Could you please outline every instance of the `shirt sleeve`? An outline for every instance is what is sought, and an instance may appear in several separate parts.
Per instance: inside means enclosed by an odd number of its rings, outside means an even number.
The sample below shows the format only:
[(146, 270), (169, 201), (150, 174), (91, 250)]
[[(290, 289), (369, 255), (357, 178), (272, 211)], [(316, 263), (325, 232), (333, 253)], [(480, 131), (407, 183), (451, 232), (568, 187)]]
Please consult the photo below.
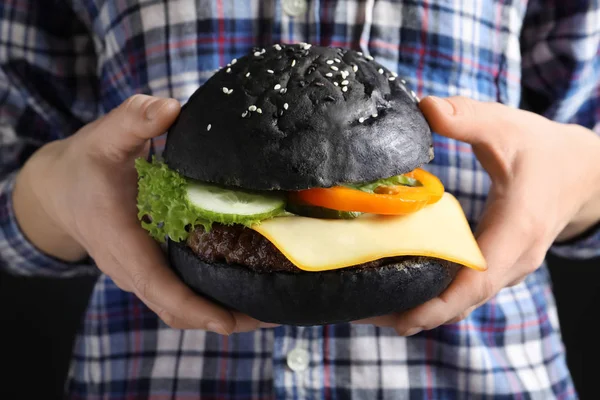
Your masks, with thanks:
[(83, 125), (97, 117), (98, 91), (94, 42), (85, 26), (64, 2), (27, 0), (16, 2), (0, 2), (0, 217), (0, 269), (14, 274), (62, 277), (98, 272), (89, 260), (75, 264), (62, 262), (42, 253), (29, 242), (20, 229), (13, 212), (12, 193), (16, 175), (29, 156), (46, 143), (63, 138), (73, 133)]
[[(553, 1), (533, 0), (529, 2), (522, 30), (521, 40), (523, 96), (522, 107), (559, 122), (577, 124), (588, 128), (600, 135), (600, 0), (574, 1)], [(582, 259), (600, 256), (600, 223), (575, 239), (560, 243), (555, 243), (550, 250), (561, 257), (576, 259)]]

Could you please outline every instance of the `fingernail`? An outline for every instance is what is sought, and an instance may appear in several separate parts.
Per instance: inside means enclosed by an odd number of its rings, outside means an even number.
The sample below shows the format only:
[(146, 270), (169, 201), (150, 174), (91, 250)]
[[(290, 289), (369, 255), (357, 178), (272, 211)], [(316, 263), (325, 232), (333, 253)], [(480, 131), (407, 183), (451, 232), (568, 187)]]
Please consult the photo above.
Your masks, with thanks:
[(146, 119), (151, 120), (155, 119), (158, 114), (158, 113), (163, 106), (167, 104), (167, 102), (171, 99), (159, 99), (154, 101), (147, 107), (146, 112)]
[(451, 103), (444, 99), (434, 96), (429, 96), (425, 99), (430, 99), (427, 101), (430, 101), (434, 103), (439, 109), (439, 110), (445, 114), (452, 115), (454, 115), (454, 108)]
[(223, 335), (228, 335), (228, 332), (224, 329), (222, 325), (216, 322), (209, 322), (207, 325), (207, 330)]
[(408, 330), (402, 335), (405, 336), (412, 336), (422, 331), (422, 328), (416, 327)]

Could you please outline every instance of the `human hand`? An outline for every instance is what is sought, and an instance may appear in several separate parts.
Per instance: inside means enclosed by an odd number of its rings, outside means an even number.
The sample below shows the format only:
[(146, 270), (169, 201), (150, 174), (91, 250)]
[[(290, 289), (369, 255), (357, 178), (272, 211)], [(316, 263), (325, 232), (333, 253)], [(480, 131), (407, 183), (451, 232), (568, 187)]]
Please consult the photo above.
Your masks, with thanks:
[(489, 268), (484, 273), (462, 267), (452, 283), (440, 296), (404, 313), (372, 318), (356, 322), (394, 327), (400, 335), (411, 335), (449, 323), (455, 323), (467, 317), (474, 309), (483, 304), (505, 287), (519, 283), (540, 266), (548, 249), (557, 238), (564, 239), (582, 232), (600, 219), (600, 139), (591, 131), (580, 126), (560, 124), (528, 112), (511, 108), (497, 103), (483, 103), (460, 97), (442, 99), (429, 97), (420, 102), (420, 106), (433, 130), (445, 136), (471, 144), (478, 159), (490, 176), (492, 183), (485, 210), (475, 235)]
[(47, 254), (66, 261), (79, 261), (89, 254), (101, 269), (122, 289), (134, 293), (168, 325), (175, 328), (207, 329), (222, 334), (252, 330), (264, 325), (247, 316), (226, 310), (193, 293), (168, 267), (159, 245), (143, 230), (137, 217), (136, 199), (137, 193), (137, 174), (133, 164), (136, 158), (148, 154), (149, 139), (164, 133), (176, 118), (180, 110), (178, 102), (172, 99), (162, 99), (136, 94), (103, 118), (87, 125), (70, 138), (45, 145), (29, 159), (18, 175), (13, 195), (15, 214), (22, 230), (32, 243)]

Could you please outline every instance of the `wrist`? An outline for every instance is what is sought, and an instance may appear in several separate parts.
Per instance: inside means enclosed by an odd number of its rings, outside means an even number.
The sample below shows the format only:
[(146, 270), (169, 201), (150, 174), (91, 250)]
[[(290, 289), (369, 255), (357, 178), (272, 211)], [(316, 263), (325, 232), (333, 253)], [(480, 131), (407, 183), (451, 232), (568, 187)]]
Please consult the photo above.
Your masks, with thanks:
[(592, 158), (591, 168), (588, 171), (591, 178), (586, 184), (583, 190), (587, 193), (587, 200), (581, 207), (564, 229), (560, 232), (555, 241), (562, 242), (570, 240), (581, 235), (600, 223), (600, 164), (596, 162), (600, 157), (600, 146), (595, 146), (598, 150), (596, 156)]
[(590, 228), (600, 223), (600, 194), (585, 204), (579, 212), (565, 228), (561, 232), (556, 239), (557, 242), (562, 242), (570, 240), (590, 230)]
[(58, 188), (52, 186), (52, 164), (56, 158), (59, 143), (53, 143), (45, 146), (32, 156), (17, 175), (12, 195), (13, 211), (20, 230), (30, 243), (43, 253), (49, 256), (68, 262), (75, 262), (84, 259), (87, 255), (85, 250), (61, 225), (56, 217), (56, 214), (49, 205), (54, 203), (53, 192)]

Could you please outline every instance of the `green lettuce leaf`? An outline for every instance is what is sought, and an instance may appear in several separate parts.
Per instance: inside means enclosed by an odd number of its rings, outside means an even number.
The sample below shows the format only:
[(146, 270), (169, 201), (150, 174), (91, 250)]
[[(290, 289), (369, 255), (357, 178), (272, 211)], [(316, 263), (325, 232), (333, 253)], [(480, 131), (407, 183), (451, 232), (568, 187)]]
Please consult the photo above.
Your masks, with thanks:
[[(141, 221), (143, 227), (156, 239), (162, 242), (168, 237), (174, 241), (185, 241), (189, 235), (188, 229), (192, 226), (203, 225), (206, 231), (210, 230), (213, 223), (229, 225), (239, 224), (249, 227), (259, 223), (263, 220), (275, 217), (285, 212), (285, 198), (282, 194), (274, 193), (259, 193), (227, 188), (187, 179), (168, 167), (165, 163), (154, 160), (150, 163), (141, 158), (136, 160), (135, 166), (138, 173), (138, 217)], [(223, 203), (231, 203), (231, 212), (226, 213), (212, 211), (198, 207), (190, 197), (191, 191), (200, 192), (201, 198), (204, 204), (213, 206), (219, 203), (219, 209), (223, 210)], [(258, 211), (261, 207), (265, 211), (248, 214), (248, 208), (244, 206), (250, 203), (259, 204)]]
[(403, 175), (398, 175), (387, 178), (385, 178), (370, 182), (366, 183), (356, 184), (345, 184), (344, 186), (358, 190), (370, 193), (374, 193), (375, 189), (380, 186), (395, 186), (399, 185), (410, 186), (421, 186), (420, 182), (413, 178), (407, 177)]
[(198, 218), (196, 214), (186, 199), (187, 180), (175, 171), (169, 169), (166, 164), (154, 160), (150, 163), (140, 157), (134, 163), (139, 176), (138, 185), (138, 218), (142, 221), (142, 225), (157, 241), (164, 242), (167, 236), (174, 241), (181, 241), (186, 240), (189, 234), (185, 228), (189, 225), (203, 225), (210, 230), (210, 222)]

